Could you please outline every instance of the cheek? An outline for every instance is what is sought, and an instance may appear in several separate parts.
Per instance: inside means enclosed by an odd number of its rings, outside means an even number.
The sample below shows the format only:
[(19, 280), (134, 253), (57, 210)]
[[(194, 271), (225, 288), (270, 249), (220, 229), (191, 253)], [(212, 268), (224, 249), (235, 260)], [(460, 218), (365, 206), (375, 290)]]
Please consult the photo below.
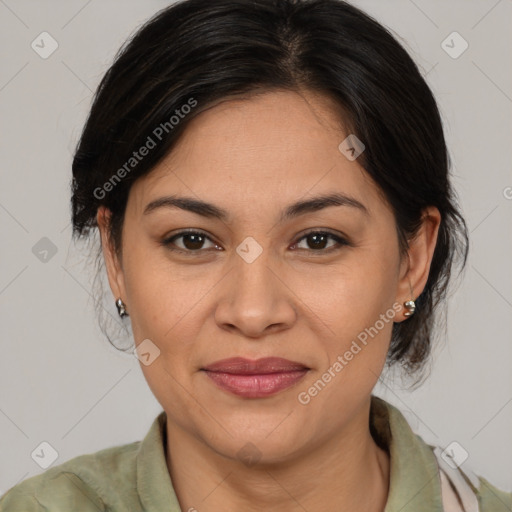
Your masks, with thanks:
[(201, 300), (211, 286), (199, 279), (192, 283), (180, 276), (175, 267), (171, 266), (159, 249), (154, 249), (153, 253), (134, 250), (125, 264), (125, 284), (127, 296), (130, 300), (130, 317), (134, 340), (137, 345), (148, 338), (157, 347), (158, 355), (151, 364), (145, 365), (141, 362), (140, 366), (149, 387), (163, 408), (167, 410), (171, 409), (185, 417), (194, 404), (188, 393), (183, 393), (183, 385), (188, 382), (189, 374), (193, 364), (194, 344), (201, 323), (194, 321), (194, 314)]
[(303, 405), (306, 401), (312, 416), (317, 414), (328, 418), (332, 425), (339, 425), (340, 418), (344, 418), (349, 410), (356, 409), (363, 399), (371, 393), (381, 374), (387, 357), (396, 310), (393, 306), (395, 299), (396, 274), (394, 258), (376, 261), (375, 251), (368, 251), (364, 255), (360, 253), (356, 261), (337, 272), (336, 280), (330, 279), (330, 292), (322, 294), (323, 299), (317, 310), (322, 322), (330, 327), (325, 338), (316, 340), (321, 344), (327, 355), (327, 360), (315, 373), (310, 382), (299, 390), (304, 393), (299, 401)]
[[(327, 392), (323, 394), (322, 402), (343, 403), (337, 400), (341, 397), (346, 397), (346, 393), (361, 396), (373, 389), (385, 363), (396, 313), (395, 299), (398, 280), (399, 253), (394, 246), (381, 241), (359, 247), (328, 275), (310, 277), (309, 296), (305, 301), (316, 302), (315, 311), (324, 325), (328, 326), (329, 330), (324, 330), (326, 336), (322, 342), (328, 360), (324, 367), (318, 369), (318, 377), (332, 381)], [(336, 360), (338, 364), (332, 368)], [(324, 374), (330, 369), (330, 374)]]
[[(136, 343), (148, 338), (161, 346), (166, 337), (171, 335), (180, 318), (186, 315), (196, 294), (197, 287), (187, 286), (187, 282), (181, 278), (175, 267), (173, 268), (165, 257), (163, 250), (148, 241), (139, 243), (126, 239), (126, 256), (123, 262), (124, 282), (129, 303), (129, 310), (134, 338)], [(142, 235), (138, 240), (143, 240)]]
[(295, 286), (302, 301), (309, 306), (322, 321), (324, 325), (330, 328), (331, 334), (338, 335), (345, 339), (358, 333), (371, 325), (392, 307), (395, 300), (398, 278), (398, 251), (382, 244), (373, 244), (354, 249), (343, 258), (342, 262), (330, 267), (314, 269), (305, 274)]

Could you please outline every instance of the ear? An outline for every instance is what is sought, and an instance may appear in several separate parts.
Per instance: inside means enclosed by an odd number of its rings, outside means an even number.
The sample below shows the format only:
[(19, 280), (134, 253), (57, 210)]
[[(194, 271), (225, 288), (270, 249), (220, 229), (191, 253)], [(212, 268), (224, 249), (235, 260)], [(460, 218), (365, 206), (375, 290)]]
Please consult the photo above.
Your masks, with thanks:
[(97, 211), (97, 222), (101, 237), (102, 250), (106, 268), (109, 284), (115, 299), (122, 298), (125, 302), (126, 292), (125, 294), (124, 276), (121, 262), (114, 249), (114, 245), (109, 235), (109, 227), (111, 219), (111, 211), (104, 206), (100, 206)]
[(435, 207), (431, 207), (424, 208), (422, 218), (422, 223), (415, 237), (409, 241), (409, 247), (407, 253), (402, 262), (400, 270), (400, 279), (398, 284), (396, 300), (402, 307), (401, 314), (403, 320), (409, 317), (402, 316), (405, 311), (403, 304), (406, 300), (415, 300), (423, 291), (427, 282), (434, 252), (436, 246), (441, 217), (439, 210)]

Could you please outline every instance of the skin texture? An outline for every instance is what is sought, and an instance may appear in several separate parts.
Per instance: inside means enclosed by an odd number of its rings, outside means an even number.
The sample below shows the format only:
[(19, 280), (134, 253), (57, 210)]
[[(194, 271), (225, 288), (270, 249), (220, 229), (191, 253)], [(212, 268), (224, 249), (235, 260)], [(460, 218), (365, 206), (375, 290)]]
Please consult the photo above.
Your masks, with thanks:
[[(228, 99), (201, 113), (190, 125), (174, 150), (148, 175), (136, 181), (130, 192), (123, 229), (122, 257), (117, 259), (107, 236), (108, 209), (100, 208), (97, 215), (110, 286), (115, 298), (121, 297), (128, 308), (136, 345), (149, 338), (161, 352), (149, 366), (140, 365), (149, 386), (167, 414), (168, 468), (182, 509), (202, 512), (246, 510), (325, 511), (343, 505), (343, 510), (383, 511), (389, 491), (389, 455), (375, 444), (368, 426), (371, 393), (384, 367), (393, 322), (389, 321), (306, 406), (298, 402), (298, 394), (309, 389), (349, 348), (359, 333), (372, 325), (396, 304), (418, 296), (426, 284), (441, 215), (435, 207), (425, 210), (424, 221), (405, 258), (400, 258), (394, 214), (357, 160), (349, 161), (337, 147), (346, 138), (330, 100), (309, 92), (278, 91), (243, 99)], [(301, 382), (269, 398), (240, 398), (216, 387), (200, 368), (217, 360), (237, 356), (256, 359), (273, 355), (300, 362), (311, 369)], [(159, 208), (144, 216), (143, 210), (150, 201), (170, 194), (183, 195), (210, 202), (230, 212), (227, 222), (175, 208)], [(332, 206), (280, 222), (280, 211), (293, 202), (332, 192), (347, 194), (365, 205), (367, 213), (351, 206)], [(202, 244), (185, 237), (174, 240), (174, 246), (189, 253), (174, 252), (160, 242), (187, 227), (202, 230), (208, 237)], [(313, 227), (347, 238), (350, 244), (340, 246), (330, 237), (320, 247), (303, 233)], [(262, 247), (262, 253), (250, 264), (235, 250), (249, 235)], [(246, 465), (238, 453), (249, 442), (258, 462)], [(392, 321), (404, 321), (404, 308), (400, 307)]]

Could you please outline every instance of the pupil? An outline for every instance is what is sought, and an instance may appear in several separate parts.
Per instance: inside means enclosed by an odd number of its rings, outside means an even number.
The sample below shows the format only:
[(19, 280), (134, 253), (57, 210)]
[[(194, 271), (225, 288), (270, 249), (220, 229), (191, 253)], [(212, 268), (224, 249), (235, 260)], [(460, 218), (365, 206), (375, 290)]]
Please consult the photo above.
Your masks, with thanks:
[(317, 234), (313, 235), (310, 235), (309, 237), (310, 241), (311, 239), (315, 239), (318, 241), (319, 238), (323, 238), (322, 243), (321, 241), (319, 246), (317, 242), (315, 242), (314, 248), (324, 248), (325, 246), (325, 244), (326, 236), (322, 234), (319, 235)]
[[(202, 244), (202, 240), (203, 236), (201, 235), (192, 234), (188, 234), (184, 236), (184, 245), (189, 249), (200, 249)], [(186, 243), (187, 239), (192, 240), (192, 243)]]

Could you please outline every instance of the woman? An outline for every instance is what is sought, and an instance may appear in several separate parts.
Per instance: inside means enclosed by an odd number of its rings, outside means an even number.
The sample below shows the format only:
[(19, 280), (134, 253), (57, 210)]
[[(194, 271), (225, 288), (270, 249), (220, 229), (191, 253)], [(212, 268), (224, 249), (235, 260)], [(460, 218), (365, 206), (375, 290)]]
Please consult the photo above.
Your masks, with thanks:
[(144, 440), (72, 459), (12, 488), (0, 501), (1, 511), (167, 511), (356, 510), (375, 512), (463, 510), (510, 511), (511, 495), (460, 468), (457, 459), (416, 437), (399, 411), (371, 393), (385, 365), (399, 364), (411, 375), (419, 374), (429, 356), (434, 316), (445, 295), (454, 261), (465, 262), (468, 236), (449, 181), (447, 151), (436, 101), (412, 60), (387, 30), (359, 10), (339, 0), (186, 0), (161, 11), (127, 43), (101, 82), (73, 161), (72, 207), (74, 234), (79, 238), (98, 228), (109, 282), (120, 316), (131, 323), (137, 356), (149, 386), (163, 408)]

